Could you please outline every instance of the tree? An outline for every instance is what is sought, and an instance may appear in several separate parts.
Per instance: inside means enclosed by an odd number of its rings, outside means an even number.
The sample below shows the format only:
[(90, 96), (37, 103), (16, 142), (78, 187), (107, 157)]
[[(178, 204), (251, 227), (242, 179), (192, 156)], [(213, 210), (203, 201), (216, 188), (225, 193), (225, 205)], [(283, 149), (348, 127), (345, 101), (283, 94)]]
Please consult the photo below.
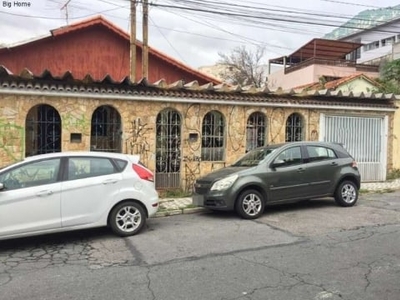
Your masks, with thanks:
[(380, 77), (377, 81), (382, 85), (379, 89), (378, 87), (378, 92), (400, 94), (400, 59), (399, 59), (388, 62), (386, 62), (383, 66), (381, 72)]
[(219, 64), (228, 67), (218, 75), (227, 82), (234, 85), (238, 84), (243, 86), (248, 85), (253, 85), (257, 87), (260, 87), (265, 84), (266, 80), (265, 71), (261, 63), (265, 52), (265, 47), (257, 47), (255, 51), (249, 50), (244, 46), (235, 47), (229, 54), (218, 53), (220, 57)]

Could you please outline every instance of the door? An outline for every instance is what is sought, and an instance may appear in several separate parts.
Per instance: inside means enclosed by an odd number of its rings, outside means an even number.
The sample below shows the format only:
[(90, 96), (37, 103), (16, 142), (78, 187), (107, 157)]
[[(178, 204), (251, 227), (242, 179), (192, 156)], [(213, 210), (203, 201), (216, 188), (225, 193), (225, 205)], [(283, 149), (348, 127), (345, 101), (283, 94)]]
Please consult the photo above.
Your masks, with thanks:
[(178, 188), (181, 184), (181, 180), (180, 176), (181, 170), (181, 139), (182, 123), (180, 114), (175, 109), (165, 109), (159, 113), (156, 120), (156, 167), (155, 178), (156, 188), (159, 189)]
[(324, 195), (328, 194), (332, 187), (333, 179), (339, 177), (338, 172), (341, 172), (342, 167), (339, 163), (335, 153), (332, 149), (321, 146), (308, 145), (304, 148), (306, 148), (307, 157), (306, 172), (308, 181), (310, 186), (307, 190), (307, 196), (311, 197), (314, 196)]
[(60, 158), (27, 163), (8, 170), (3, 171), (0, 175), (0, 182), (4, 185), (4, 189), (0, 191), (0, 236), (56, 229), (61, 227), (60, 201), (61, 197), (61, 183), (59, 182)]
[(68, 161), (68, 172), (66, 180), (62, 184), (61, 210), (62, 216), (62, 227), (75, 226), (89, 224), (99, 221), (101, 217), (108, 209), (118, 194), (122, 180), (122, 174), (116, 169), (111, 160), (105, 157), (70, 157)]
[(272, 172), (268, 172), (266, 182), (269, 184), (270, 196), (268, 200), (272, 202), (304, 197), (307, 193), (308, 183), (305, 177), (306, 173), (300, 146), (296, 146), (283, 150), (276, 158), (274, 161), (281, 163), (273, 169)]

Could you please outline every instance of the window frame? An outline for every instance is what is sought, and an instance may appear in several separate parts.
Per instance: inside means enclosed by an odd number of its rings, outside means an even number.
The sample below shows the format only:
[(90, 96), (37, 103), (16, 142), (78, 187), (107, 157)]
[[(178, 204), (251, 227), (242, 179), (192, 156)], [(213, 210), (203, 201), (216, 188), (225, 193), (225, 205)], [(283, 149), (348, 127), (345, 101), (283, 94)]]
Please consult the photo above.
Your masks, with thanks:
[[(312, 162), (319, 162), (324, 161), (333, 160), (338, 158), (338, 156), (334, 149), (332, 149), (332, 148), (320, 145), (305, 145), (305, 152), (307, 156), (307, 162), (311, 163)], [(318, 149), (323, 150), (321, 149), (326, 150), (326, 156), (322, 155), (315, 156), (311, 156), (310, 153), (309, 148), (315, 148), (316, 153), (318, 153)], [(332, 154), (335, 156), (330, 156), (330, 154)]]
[[(4, 186), (3, 191), (10, 191), (28, 188), (36, 187), (56, 183), (61, 181), (62, 167), (62, 157), (53, 157), (51, 158), (46, 158), (32, 161), (24, 162), (13, 167), (9, 169), (0, 172), (0, 178), (7, 175), (27, 167), (31, 165), (39, 164), (45, 162), (58, 160), (58, 167), (55, 168), (57, 174), (54, 175), (53, 178), (48, 181), (43, 180), (39, 180), (25, 181), (21, 186), (9, 189), (6, 184), (5, 180), (0, 181)], [(43, 168), (39, 168), (32, 176), (34, 179), (38, 174), (38, 172)], [(38, 181), (42, 182), (39, 184), (31, 184)], [(24, 173), (28, 176), (30, 174)], [(19, 181), (18, 184), (22, 184)], [(12, 176), (15, 178), (15, 175)]]
[[(205, 114), (202, 121), (201, 128), (202, 137), (201, 142), (201, 160), (213, 162), (214, 161), (225, 161), (226, 134), (226, 124), (224, 116), (221, 112), (213, 110), (215, 111), (210, 111)], [(218, 146), (216, 145), (218, 139), (222, 139), (222, 145)], [(208, 116), (210, 118), (210, 122), (208, 125), (205, 121)], [(209, 145), (205, 145), (207, 140), (211, 141)], [(205, 134), (205, 130), (209, 129), (209, 134)]]
[[(115, 162), (115, 159), (110, 157), (104, 156), (105, 157), (95, 156), (68, 156), (70, 157), (66, 157), (63, 179), (66, 181), (70, 181), (84, 179), (93, 178), (101, 176), (106, 176), (118, 173), (120, 173), (124, 170)], [(78, 160), (82, 160), (87, 159), (89, 162), (89, 167), (91, 167), (90, 164), (91, 164), (90, 160), (94, 159), (103, 160), (108, 160), (112, 166), (113, 168), (113, 172), (111, 173), (104, 174), (98, 173), (100, 174), (91, 175), (95, 173), (92, 173), (89, 169), (89, 172), (84, 172), (81, 167), (75, 165), (76, 168), (78, 168), (78, 173), (76, 174), (77, 178), (70, 178), (70, 162), (73, 162), (74, 159)], [(127, 167), (126, 166), (129, 162), (125, 165), (125, 169)]]
[[(285, 163), (279, 163), (279, 167), (288, 167), (297, 166), (303, 164), (304, 164), (304, 159), (305, 159), (302, 147), (301, 145), (295, 145), (297, 146), (290, 147), (283, 150), (279, 152), (273, 161), (273, 164), (277, 163), (278, 161), (282, 161)], [(298, 149), (300, 154), (300, 158), (298, 161), (291, 163), (291, 162), (279, 157), (287, 151), (292, 150), (297, 148)]]

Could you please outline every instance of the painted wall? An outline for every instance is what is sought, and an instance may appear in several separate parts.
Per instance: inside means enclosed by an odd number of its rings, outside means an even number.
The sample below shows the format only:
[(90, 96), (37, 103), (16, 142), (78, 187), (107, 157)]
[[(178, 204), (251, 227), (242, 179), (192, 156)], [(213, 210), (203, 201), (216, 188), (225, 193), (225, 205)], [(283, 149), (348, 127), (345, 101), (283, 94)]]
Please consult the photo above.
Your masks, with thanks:
[(399, 35), (397, 34), (400, 22), (399, 21), (389, 24), (383, 25), (379, 27), (379, 30), (366, 30), (349, 36), (351, 37), (340, 39), (346, 41), (359, 41), (366, 45), (376, 41), (380, 42), (380, 47), (372, 50), (365, 51), (364, 47), (361, 48), (361, 57), (356, 62), (361, 63), (376, 59), (386, 55), (391, 54), (392, 50), (392, 45), (383, 45), (381, 41), (391, 37), (395, 37), (395, 42), (399, 42)]
[[(12, 73), (19, 74), (25, 67), (35, 74), (42, 74), (45, 69), (50, 70), (53, 76), (61, 76), (68, 71), (72, 72), (73, 77), (82, 79), (89, 73), (94, 79), (101, 80), (108, 74), (115, 80), (119, 81), (129, 75), (130, 63), (129, 42), (120, 36), (103, 27), (99, 26), (82, 29), (78, 32), (73, 32), (55, 37), (50, 37), (23, 45), (6, 51), (0, 51), (0, 65), (5, 65)], [(209, 82), (162, 60), (152, 55), (149, 55), (149, 81), (153, 82), (163, 79), (168, 83), (172, 83), (183, 79), (186, 83), (196, 80), (201, 84), (205, 84)], [(141, 58), (142, 53), (141, 48), (137, 47), (137, 64), (136, 77), (139, 81), (142, 77)]]
[[(392, 131), (393, 133), (391, 138), (392, 138), (393, 147), (392, 149), (393, 165), (393, 169), (400, 169), (400, 113), (399, 109), (397, 109), (394, 115), (393, 123), (388, 126), (392, 126)], [(400, 102), (398, 99), (396, 102), (396, 106), (400, 107)]]
[(341, 85), (335, 89), (336, 91), (349, 92), (357, 93), (366, 92), (371, 92), (377, 89), (376, 88), (375, 86), (369, 82), (361, 78), (356, 78), (356, 79)]
[[(204, 104), (189, 104), (147, 101), (107, 100), (102, 100), (71, 97), (67, 98), (44, 96), (23, 96), (0, 94), (0, 167), (19, 160), (23, 159), (25, 151), (25, 122), (29, 110), (39, 104), (45, 104), (50, 105), (58, 111), (62, 120), (62, 151), (73, 151), (90, 150), (90, 135), (92, 114), (96, 108), (102, 105), (111, 105), (121, 114), (123, 144), (122, 149), (123, 153), (141, 154), (141, 159), (150, 169), (155, 170), (155, 151), (156, 119), (159, 112), (166, 108), (176, 109), (182, 117), (182, 148), (181, 155), (184, 164), (181, 168), (181, 175), (182, 187), (187, 188), (192, 187), (186, 182), (191, 182), (196, 178), (211, 171), (232, 163), (245, 153), (246, 139), (246, 125), (249, 115), (257, 110), (264, 113), (267, 119), (266, 139), (268, 143), (279, 143), (285, 141), (285, 125), (288, 116), (295, 112), (302, 115), (304, 123), (304, 134), (305, 140), (319, 140), (320, 119), (321, 113), (343, 113), (343, 111), (308, 109), (276, 108), (269, 107), (239, 106)], [(225, 134), (226, 138), (225, 159), (217, 162), (199, 161), (201, 154), (201, 127), (203, 118), (208, 111), (217, 110), (223, 114), (225, 121)], [(398, 154), (399, 149), (391, 147), (393, 139), (389, 138), (388, 169), (392, 169), (392, 153)], [(70, 138), (70, 133), (82, 133), (82, 139), (81, 143), (71, 143)], [(189, 133), (196, 133), (200, 136), (196, 142), (189, 141)], [(354, 111), (352, 115), (368, 115), (372, 112)], [(140, 117), (142, 127), (140, 131), (134, 123)], [(392, 114), (389, 113), (392, 125)], [(396, 129), (398, 137), (400, 130)]]
[[(268, 76), (268, 89), (274, 90), (280, 87), (285, 90), (289, 90), (296, 87), (312, 83), (318, 82), (321, 76), (346, 77), (352, 75), (356, 72), (355, 68), (347, 67), (320, 65), (314, 64), (316, 65), (311, 65), (296, 71), (285, 74), (283, 70), (273, 73)], [(375, 72), (362, 72), (366, 75), (372, 78), (376, 78), (379, 74)]]

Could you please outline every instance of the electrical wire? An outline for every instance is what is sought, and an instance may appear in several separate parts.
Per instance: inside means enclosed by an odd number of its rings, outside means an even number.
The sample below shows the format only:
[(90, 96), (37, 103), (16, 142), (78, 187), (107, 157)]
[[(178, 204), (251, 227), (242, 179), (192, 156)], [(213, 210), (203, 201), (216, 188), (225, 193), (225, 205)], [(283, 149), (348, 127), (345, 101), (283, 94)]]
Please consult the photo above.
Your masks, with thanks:
[(172, 44), (164, 34), (158, 27), (154, 22), (150, 16), (149, 15), (149, 19), (153, 25), (157, 28), (159, 32), (164, 38), (169, 45), (180, 58), (185, 64), (188, 64), (183, 57)]

